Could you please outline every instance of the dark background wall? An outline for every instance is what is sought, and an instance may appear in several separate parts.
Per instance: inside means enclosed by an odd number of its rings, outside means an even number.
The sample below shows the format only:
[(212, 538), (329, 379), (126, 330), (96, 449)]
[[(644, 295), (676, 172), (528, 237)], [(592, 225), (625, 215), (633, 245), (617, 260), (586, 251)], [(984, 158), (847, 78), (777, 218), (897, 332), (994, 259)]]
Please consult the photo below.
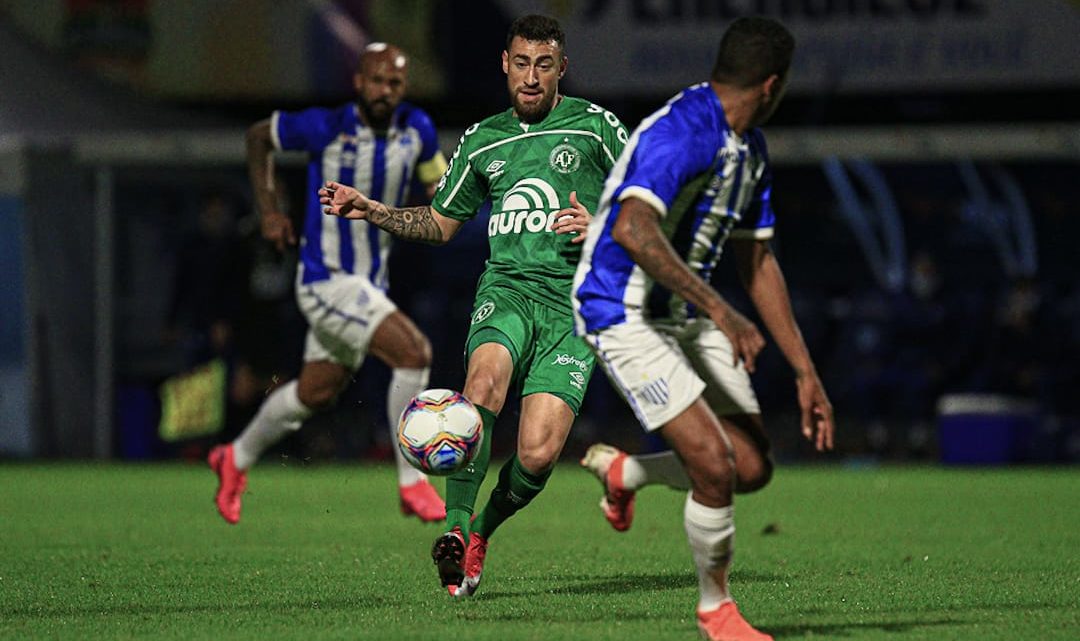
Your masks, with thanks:
[[(1075, 34), (1077, 4), (1056, 0), (1014, 4), (1005, 0), (697, 3), (672, 1), (472, 2), (341, 0), (332, 3), (89, 1), (0, 2), (0, 138), (5, 144), (3, 189), (4, 229), (21, 230), (19, 270), (5, 270), (3, 376), (28, 383), (27, 408), (5, 401), (0, 454), (27, 456), (198, 457), (209, 443), (238, 431), (267, 388), (298, 371), (304, 326), (292, 298), (293, 255), (279, 256), (259, 239), (243, 162), (242, 129), (272, 111), (347, 102), (355, 53), (365, 42), (389, 39), (412, 54), (411, 98), (433, 114), (449, 155), (462, 128), (508, 105), (498, 57), (510, 19), (526, 11), (552, 11), (568, 31), (571, 68), (562, 89), (603, 103), (631, 127), (686, 83), (705, 78), (719, 34), (736, 14), (761, 10), (789, 23), (801, 43), (792, 90), (766, 131), (775, 146), (778, 224), (774, 245), (787, 276), (800, 322), (839, 413), (843, 456), (931, 459), (939, 454), (940, 400), (972, 392), (1005, 399), (1024, 416), (1026, 460), (1075, 460), (1080, 454), (1077, 405), (1071, 390), (1080, 376), (1080, 293), (1073, 247), (1080, 158), (1074, 104), (1080, 95)], [(432, 384), (459, 388), (463, 378), (461, 352), (473, 289), (487, 251), (482, 220), (442, 249), (398, 243), (392, 259), (392, 296), (427, 332), (436, 349)], [(385, 368), (374, 362), (363, 368), (338, 411), (318, 418), (280, 450), (315, 457), (386, 456)], [(171, 443), (159, 439), (160, 384), (221, 353), (230, 362), (228, 419), (221, 434)], [(900, 252), (884, 267), (868, 252), (828, 171), (832, 155), (849, 167), (866, 156), (892, 201), (903, 239)], [(780, 456), (800, 458), (792, 380), (775, 347), (768, 348), (755, 379)], [(595, 378), (567, 454), (599, 438), (651, 448), (602, 376)], [(306, 196), (301, 167), (293, 157), (279, 165), (293, 212)], [(876, 215), (874, 187), (854, 179), (856, 215)], [(715, 279), (719, 289), (749, 310), (725, 260)], [(497, 449), (513, 443), (514, 406), (500, 420)], [(890, 286), (875, 274), (892, 267), (900, 280)], [(214, 345), (222, 320), (229, 340)], [(1031, 225), (1029, 244), (1016, 221)]]

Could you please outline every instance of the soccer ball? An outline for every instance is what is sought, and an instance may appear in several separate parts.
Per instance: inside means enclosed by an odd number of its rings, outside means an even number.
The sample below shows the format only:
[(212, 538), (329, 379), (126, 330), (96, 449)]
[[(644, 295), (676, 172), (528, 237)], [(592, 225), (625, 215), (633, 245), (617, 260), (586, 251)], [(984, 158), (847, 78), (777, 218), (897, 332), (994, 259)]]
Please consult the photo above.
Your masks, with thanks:
[(463, 468), (474, 458), (483, 437), (482, 418), (473, 404), (459, 392), (446, 389), (428, 389), (415, 396), (408, 404), (402, 413), (398, 427), (398, 446), (407, 461), (422, 472), (435, 475), (449, 475)]

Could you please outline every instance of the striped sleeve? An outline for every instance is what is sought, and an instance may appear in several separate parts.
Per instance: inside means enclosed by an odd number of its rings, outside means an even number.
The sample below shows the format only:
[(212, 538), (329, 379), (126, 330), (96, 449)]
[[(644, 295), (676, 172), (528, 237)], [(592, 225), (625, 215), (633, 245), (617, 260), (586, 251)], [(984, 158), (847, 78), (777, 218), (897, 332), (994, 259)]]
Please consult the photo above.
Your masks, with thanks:
[(680, 111), (668, 108), (659, 112), (654, 120), (643, 123), (635, 133), (627, 148), (630, 154), (624, 179), (614, 194), (614, 200), (620, 201), (632, 197), (637, 197), (649, 204), (663, 215), (667, 213), (685, 182), (709, 169), (713, 160), (709, 151), (715, 148), (701, 140), (703, 128), (697, 127)]
[(751, 152), (760, 158), (761, 168), (761, 176), (756, 185), (752, 196), (746, 210), (731, 232), (731, 238), (737, 238), (762, 240), (772, 238), (774, 233), (775, 217), (771, 202), (771, 196), (773, 180), (771, 166), (768, 160), (768, 155), (764, 137), (760, 130), (754, 129), (750, 133)]
[(416, 175), (420, 182), (426, 185), (436, 184), (447, 168), (447, 161), (439, 148), (437, 131), (430, 117), (422, 110), (416, 109), (411, 116), (412, 124), (419, 134), (421, 141), (421, 148), (417, 164)]
[(271, 133), (275, 148), (281, 150), (307, 151), (313, 153), (319, 153), (335, 136), (333, 111), (321, 108), (313, 108), (297, 112), (275, 111), (271, 118)]

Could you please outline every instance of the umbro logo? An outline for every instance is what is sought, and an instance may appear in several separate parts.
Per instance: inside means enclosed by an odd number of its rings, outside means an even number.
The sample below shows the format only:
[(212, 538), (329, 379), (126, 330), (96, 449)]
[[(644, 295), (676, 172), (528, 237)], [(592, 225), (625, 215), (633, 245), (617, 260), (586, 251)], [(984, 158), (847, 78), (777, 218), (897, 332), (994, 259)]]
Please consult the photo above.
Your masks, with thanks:
[(507, 161), (501, 160), (494, 160), (489, 164), (485, 170), (486, 173), (493, 174), (499, 171), (503, 168)]

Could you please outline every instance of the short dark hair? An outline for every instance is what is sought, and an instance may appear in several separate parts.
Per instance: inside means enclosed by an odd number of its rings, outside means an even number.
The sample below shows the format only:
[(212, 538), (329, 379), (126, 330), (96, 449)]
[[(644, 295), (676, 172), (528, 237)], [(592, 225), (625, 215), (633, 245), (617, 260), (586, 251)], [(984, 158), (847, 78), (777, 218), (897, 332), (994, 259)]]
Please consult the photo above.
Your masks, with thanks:
[(764, 17), (742, 17), (734, 21), (724, 33), (712, 74), (712, 80), (745, 88), (763, 82), (774, 74), (784, 78), (789, 70), (795, 45), (795, 39), (788, 29), (775, 19)]
[(508, 31), (506, 41), (506, 51), (510, 51), (511, 43), (515, 37), (519, 36), (530, 42), (557, 42), (561, 52), (565, 52), (565, 35), (558, 21), (548, 16), (533, 14), (517, 18), (511, 25)]

